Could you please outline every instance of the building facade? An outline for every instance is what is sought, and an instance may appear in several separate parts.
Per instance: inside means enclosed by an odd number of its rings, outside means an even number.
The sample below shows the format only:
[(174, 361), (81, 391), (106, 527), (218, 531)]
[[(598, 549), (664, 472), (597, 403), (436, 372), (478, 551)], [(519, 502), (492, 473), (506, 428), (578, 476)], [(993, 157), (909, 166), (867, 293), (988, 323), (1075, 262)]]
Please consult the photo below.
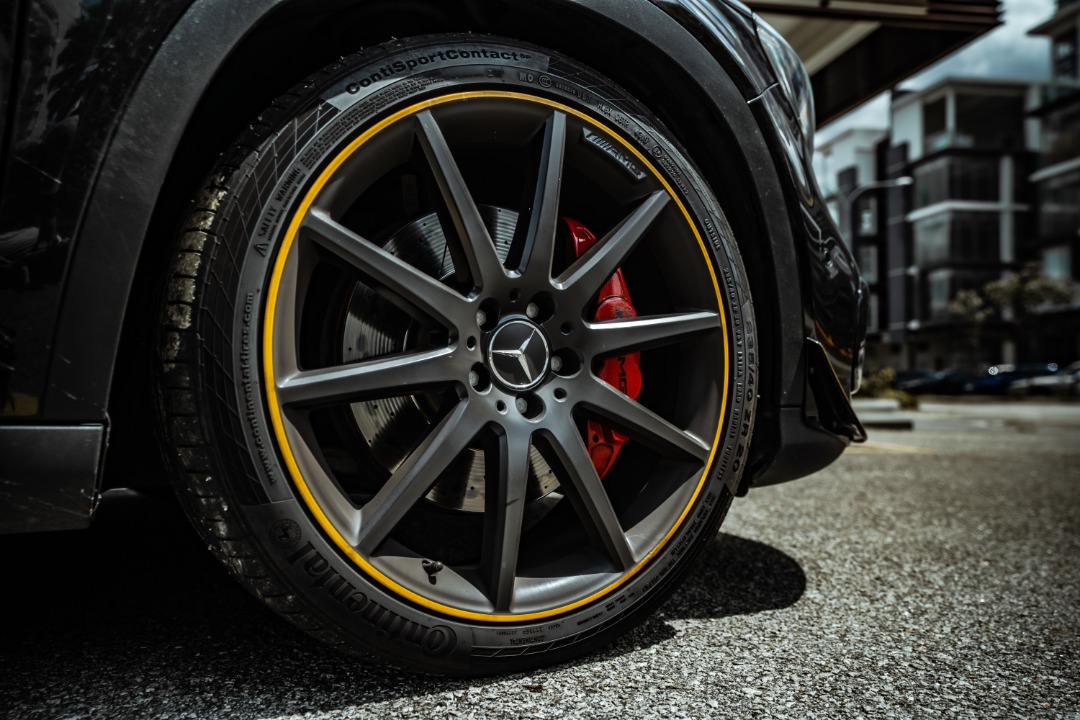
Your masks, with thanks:
[[(1037, 207), (1037, 221), (1032, 259), (1039, 260), (1044, 276), (1074, 283), (1080, 278), (1080, 54), (1080, 0), (1059, 0), (1055, 14), (1049, 19), (1031, 30), (1031, 34), (1049, 37), (1051, 44), (1051, 80), (1039, 93), (1030, 113), (1041, 125), (1038, 165), (1029, 178)], [(1039, 314), (1040, 322), (1055, 331), (1040, 333), (1037, 351), (1046, 357), (1080, 358), (1080, 305), (1075, 302), (1043, 308)]]
[[(952, 77), (916, 92), (892, 91), (888, 130), (848, 130), (817, 146), (817, 169), (831, 208), (866, 277), (871, 289), (867, 355), (868, 368), (977, 370), (993, 363), (1056, 362), (1062, 366), (1080, 359), (1080, 0), (1058, 0), (1054, 15), (1029, 32), (1050, 39), (1052, 78), (1041, 84)], [(987, 284), (1034, 263), (1044, 277), (1072, 288), (1072, 300), (1025, 304), (977, 316), (958, 312), (952, 301), (965, 290), (983, 291)]]
[(1031, 89), (1025, 84), (970, 80), (945, 80), (920, 92), (894, 95), (891, 111), (891, 130), (884, 171), (887, 178), (912, 177), (911, 190), (890, 196), (886, 233), (886, 263), (884, 269), (890, 302), (887, 326), (891, 366), (924, 368), (971, 367), (980, 363), (1013, 363), (1020, 358), (1008, 317), (994, 316), (977, 325), (950, 310), (950, 303), (962, 290), (979, 290), (1021, 263), (1032, 233), (1032, 207), (1027, 178), (1033, 163), (1032, 149), (1038, 135), (1025, 113)]
[(1039, 139), (1037, 125), (1025, 115), (1033, 90), (1024, 83), (947, 79), (918, 92), (894, 92), (887, 131), (850, 130), (819, 146), (818, 162), (836, 219), (853, 249), (871, 289), (870, 331), (868, 337), (868, 367), (939, 369), (1018, 361), (1018, 349), (1008, 317), (991, 317), (977, 326), (950, 311), (950, 301), (963, 290), (977, 290), (1021, 264), (1032, 236), (1033, 212), (1028, 181)]

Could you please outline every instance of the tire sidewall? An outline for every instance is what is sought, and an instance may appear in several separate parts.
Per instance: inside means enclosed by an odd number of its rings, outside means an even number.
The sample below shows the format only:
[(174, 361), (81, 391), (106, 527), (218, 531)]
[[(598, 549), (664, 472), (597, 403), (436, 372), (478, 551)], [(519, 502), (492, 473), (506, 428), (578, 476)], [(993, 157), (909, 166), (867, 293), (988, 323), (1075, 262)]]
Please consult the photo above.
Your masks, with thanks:
[[(689, 564), (688, 559), (713, 536), (741, 476), (749, 438), (755, 394), (754, 337), (745, 280), (728, 225), (704, 182), (654, 119), (617, 87), (573, 62), (527, 44), (470, 36), (433, 38), (398, 44), (371, 60), (362, 55), (345, 61), (354, 68), (329, 79), (243, 161), (228, 183), (232, 190), (218, 215), (216, 232), (220, 246), (210, 265), (215, 281), (207, 283), (202, 306), (214, 320), (205, 330), (227, 349), (216, 362), (204, 362), (205, 372), (216, 377), (208, 386), (231, 390), (220, 394), (239, 423), (238, 456), (245, 472), (220, 472), (265, 560), (314, 616), (345, 631), (347, 640), (360, 649), (403, 664), (444, 673), (467, 674), (536, 666), (576, 655), (609, 640), (658, 604)], [(552, 618), (518, 623), (477, 623), (421, 609), (366, 575), (326, 537), (301, 500), (278, 453), (266, 405), (261, 360), (265, 289), (290, 218), (316, 177), (345, 144), (382, 118), (424, 99), (474, 89), (505, 90), (536, 95), (576, 108), (619, 132), (661, 172), (684, 202), (708, 248), (724, 298), (729, 347), (727, 412), (714, 462), (693, 506), (663, 550), (635, 576), (595, 602)]]

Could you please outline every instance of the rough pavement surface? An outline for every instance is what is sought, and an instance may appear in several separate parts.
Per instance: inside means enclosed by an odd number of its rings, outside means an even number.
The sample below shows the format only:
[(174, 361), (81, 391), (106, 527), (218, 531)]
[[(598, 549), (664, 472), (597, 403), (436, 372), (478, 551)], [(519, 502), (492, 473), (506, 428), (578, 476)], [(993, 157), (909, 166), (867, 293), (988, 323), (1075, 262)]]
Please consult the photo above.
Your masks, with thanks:
[(565, 718), (759, 717), (764, 718), (1080, 718), (1080, 405), (926, 405), (918, 412), (912, 432), (873, 431), (869, 444), (853, 448), (835, 465), (810, 479), (756, 491), (736, 501), (724, 527), (682, 590), (639, 629), (604, 652), (580, 662), (524, 675), (469, 681), (419, 677), (358, 664), (298, 634), (244, 593), (199, 545), (168, 498), (112, 497), (88, 532), (0, 537), (6, 580), (0, 663), (0, 715), (9, 718)]

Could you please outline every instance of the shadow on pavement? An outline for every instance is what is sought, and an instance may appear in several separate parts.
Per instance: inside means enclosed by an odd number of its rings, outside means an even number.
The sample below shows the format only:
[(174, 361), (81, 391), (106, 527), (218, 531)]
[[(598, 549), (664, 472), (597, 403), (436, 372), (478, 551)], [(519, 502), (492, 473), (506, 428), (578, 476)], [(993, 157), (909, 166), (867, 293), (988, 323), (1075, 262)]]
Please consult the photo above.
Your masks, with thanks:
[[(419, 677), (397, 670), (358, 664), (288, 626), (248, 594), (217, 563), (200, 544), (171, 494), (109, 497), (91, 528), (84, 531), (0, 537), (0, 552), (7, 562), (7, 604), (0, 655), (0, 702), (27, 717), (68, 715), (94, 701), (102, 715), (110, 717), (109, 700), (93, 700), (93, 692), (115, 700), (128, 713), (134, 701), (141, 716), (169, 715), (185, 707), (203, 717), (219, 712), (229, 716), (294, 714), (486, 685), (494, 681)], [(782, 552), (752, 540), (721, 534), (710, 544), (679, 591), (652, 618), (596, 656), (578, 662), (598, 662), (665, 641), (675, 635), (671, 619), (718, 618), (785, 608), (796, 602), (805, 590), (806, 578), (797, 562)]]
[(718, 618), (786, 608), (796, 603), (806, 590), (806, 576), (797, 561), (779, 550), (759, 542), (721, 533), (705, 550), (690, 571), (690, 575), (676, 594), (667, 603), (661, 611), (669, 618)]

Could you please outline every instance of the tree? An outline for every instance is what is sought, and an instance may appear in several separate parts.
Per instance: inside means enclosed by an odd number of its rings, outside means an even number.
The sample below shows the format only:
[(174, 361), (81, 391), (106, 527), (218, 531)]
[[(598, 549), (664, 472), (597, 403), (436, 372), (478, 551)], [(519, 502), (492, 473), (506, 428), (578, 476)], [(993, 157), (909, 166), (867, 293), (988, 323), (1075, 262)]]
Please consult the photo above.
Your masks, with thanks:
[(1069, 283), (1044, 276), (1038, 263), (1027, 263), (1016, 272), (1010, 272), (999, 279), (988, 282), (979, 290), (961, 290), (949, 304), (950, 312), (968, 322), (967, 337), (973, 367), (980, 359), (979, 354), (984, 325), (996, 312), (1000, 312), (1004, 319), (1011, 320), (1020, 333), (1018, 340), (1029, 340), (1034, 334), (1035, 327), (1033, 320), (1038, 308), (1047, 305), (1060, 305), (1072, 302), (1074, 293)]
[(984, 292), (989, 301), (1008, 315), (1022, 328), (1027, 327), (1027, 322), (1036, 309), (1047, 304), (1067, 304), (1073, 300), (1073, 292), (1068, 283), (1044, 276), (1038, 263), (1027, 263), (1017, 273), (1009, 273), (1000, 279), (989, 282), (984, 287)]
[(973, 368), (979, 359), (983, 325), (994, 314), (994, 309), (977, 290), (966, 289), (958, 292), (954, 299), (949, 303), (949, 309), (951, 313), (967, 321), (967, 338), (970, 358), (969, 359), (970, 364)]

